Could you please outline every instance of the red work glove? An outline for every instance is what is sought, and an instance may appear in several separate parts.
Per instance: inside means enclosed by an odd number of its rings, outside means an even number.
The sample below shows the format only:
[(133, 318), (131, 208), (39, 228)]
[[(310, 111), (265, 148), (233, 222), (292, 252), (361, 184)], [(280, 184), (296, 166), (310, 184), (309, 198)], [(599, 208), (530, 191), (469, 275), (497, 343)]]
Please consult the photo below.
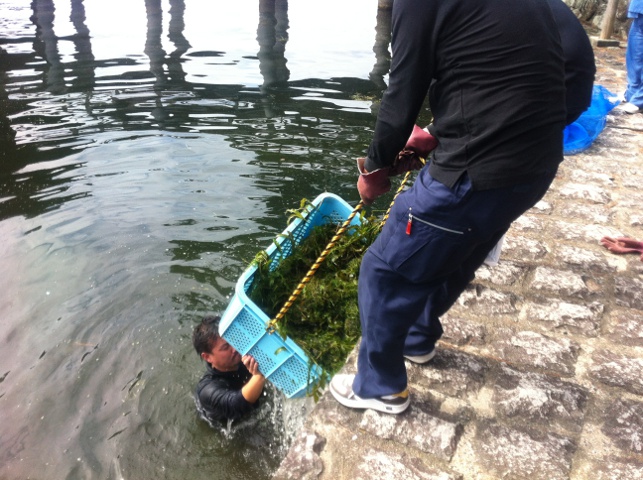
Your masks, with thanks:
[(630, 253), (640, 253), (641, 255), (640, 259), (643, 261), (643, 241), (639, 241), (626, 237), (611, 238), (606, 236), (602, 238), (600, 243), (611, 252), (619, 254)]
[(432, 136), (429, 132), (415, 125), (412, 133), (403, 150), (397, 156), (391, 169), (390, 175), (399, 175), (408, 171), (421, 169), (424, 164), (423, 160), (427, 157), (430, 152), (437, 147), (438, 143), (436, 138)]
[(364, 168), (365, 158), (357, 158), (357, 165), (360, 175), (357, 184), (357, 189), (364, 204), (369, 205), (373, 203), (376, 198), (389, 191), (391, 187), (391, 184), (389, 178), (389, 168), (378, 169), (368, 173)]

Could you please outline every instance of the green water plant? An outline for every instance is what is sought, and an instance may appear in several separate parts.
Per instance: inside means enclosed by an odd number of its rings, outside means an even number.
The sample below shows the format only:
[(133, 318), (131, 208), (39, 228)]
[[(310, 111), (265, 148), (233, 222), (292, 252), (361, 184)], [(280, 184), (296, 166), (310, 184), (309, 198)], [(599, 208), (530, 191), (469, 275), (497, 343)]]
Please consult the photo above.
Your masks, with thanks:
[[(352, 227), (338, 239), (297, 299), (275, 326), (279, 335), (293, 339), (305, 352), (311, 361), (322, 367), (323, 371), (331, 376), (343, 366), (348, 355), (357, 342), (361, 333), (357, 301), (357, 284), (362, 256), (379, 232), (381, 224), (378, 218), (361, 213), (360, 224)], [(289, 255), (283, 257), (276, 267), (267, 255), (259, 253), (254, 261), (257, 268), (252, 285), (248, 292), (249, 298), (271, 318), (275, 317), (337, 231), (339, 225), (329, 222), (312, 228), (308, 236), (293, 248)], [(316, 397), (324, 385), (326, 375), (322, 375), (321, 384), (313, 385), (311, 394)], [(293, 218), (300, 218), (300, 212), (291, 212)]]

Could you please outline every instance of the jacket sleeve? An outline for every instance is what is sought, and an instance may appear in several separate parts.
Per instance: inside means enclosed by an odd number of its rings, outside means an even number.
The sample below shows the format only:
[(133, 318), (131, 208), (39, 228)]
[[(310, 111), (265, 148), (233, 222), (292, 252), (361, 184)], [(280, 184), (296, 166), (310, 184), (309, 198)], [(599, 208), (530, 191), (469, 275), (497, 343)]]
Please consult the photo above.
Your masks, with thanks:
[(199, 390), (198, 394), (201, 405), (208, 415), (217, 419), (238, 419), (251, 411), (256, 405), (247, 401), (243, 396), (240, 389), (232, 389), (223, 382), (219, 382), (215, 380), (208, 383)]
[(370, 171), (391, 166), (397, 154), (402, 150), (412, 131), (433, 76), (434, 54), (434, 45), (430, 35), (435, 29), (434, 1), (420, 0), (396, 0), (393, 5), (392, 22), (392, 38), (391, 42), (392, 58), (388, 87), (383, 96), (376, 123), (374, 136), (369, 148), (365, 168)]
[(593, 49), (588, 36), (577, 17), (562, 0), (549, 0), (549, 4), (558, 27), (562, 45), (565, 65), (566, 126), (572, 123), (591, 105), (593, 86), (596, 69)]

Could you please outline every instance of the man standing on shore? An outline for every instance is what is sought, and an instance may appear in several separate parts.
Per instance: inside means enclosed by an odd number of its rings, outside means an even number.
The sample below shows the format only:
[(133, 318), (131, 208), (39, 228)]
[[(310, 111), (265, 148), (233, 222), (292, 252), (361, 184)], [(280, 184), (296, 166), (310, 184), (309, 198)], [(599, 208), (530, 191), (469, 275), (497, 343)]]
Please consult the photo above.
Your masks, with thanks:
[[(367, 158), (358, 160), (358, 192), (367, 205), (390, 189), (390, 175), (415, 168), (415, 164), (403, 165), (410, 157), (398, 157), (410, 136), (427, 91), (434, 120), (425, 135), (433, 138), (423, 144), (435, 146), (428, 166), (422, 168), (413, 186), (398, 196), (382, 232), (364, 256), (360, 270), (358, 296), (362, 331), (357, 375), (336, 375), (329, 386), (333, 395), (341, 404), (351, 408), (371, 408), (388, 413), (402, 413), (410, 404), (404, 359), (423, 364), (435, 355), (435, 344), (443, 333), (439, 318), (453, 305), (489, 252), (516, 219), (540, 200), (549, 187), (563, 158), (563, 130), (567, 122), (566, 88), (578, 88), (591, 93), (592, 76), (580, 76), (581, 85), (566, 87), (566, 61), (558, 23), (550, 2), (539, 0), (395, 0), (393, 7), (392, 61), (388, 88), (384, 95)], [(591, 70), (594, 57), (581, 60)], [(571, 40), (588, 41), (572, 32)]]

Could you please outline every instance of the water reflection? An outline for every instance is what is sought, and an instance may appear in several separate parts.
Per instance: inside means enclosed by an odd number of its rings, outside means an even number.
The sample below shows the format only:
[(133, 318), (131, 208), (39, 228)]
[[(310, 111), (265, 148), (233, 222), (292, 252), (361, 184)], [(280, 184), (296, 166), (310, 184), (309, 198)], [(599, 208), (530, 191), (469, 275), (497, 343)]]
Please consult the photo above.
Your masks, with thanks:
[(389, 47), (391, 39), (392, 9), (381, 7), (377, 9), (375, 43), (373, 48), (376, 58), (376, 62), (368, 77), (383, 91), (387, 85), (383, 79), (388, 73), (390, 66), (391, 57)]
[[(91, 92), (95, 85), (95, 71), (94, 56), (92, 52), (90, 33), (89, 28), (85, 25), (86, 15), (83, 0), (71, 0), (71, 9), (70, 20), (74, 27), (76, 32), (72, 37), (76, 52), (74, 56), (76, 61), (71, 69), (74, 77), (71, 83), (71, 89), (75, 91)], [(89, 95), (86, 100), (89, 101)]]
[[(9, 163), (15, 152), (16, 145), (15, 140), (16, 134), (15, 130), (11, 127), (11, 123), (8, 117), (8, 95), (5, 87), (6, 73), (0, 66), (0, 75), (2, 76), (2, 80), (0, 83), (0, 106), (2, 106), (0, 113), (0, 161), (4, 165)], [(5, 64), (5, 60), (10, 56), (0, 47), (0, 65)], [(0, 194), (3, 196), (6, 194)]]
[(32, 0), (31, 6), (33, 10), (32, 20), (36, 26), (36, 34), (33, 46), (35, 52), (46, 61), (47, 65), (43, 72), (43, 80), (48, 91), (55, 94), (59, 94), (65, 92), (64, 70), (58, 50), (58, 40), (53, 27), (55, 9), (53, 0)]
[[(269, 478), (294, 432), (279, 430), (295, 423), (272, 397), (253, 437), (242, 426), (219, 436), (195, 416), (191, 390), (202, 372), (190, 342), (191, 326), (201, 315), (224, 309), (240, 272), (284, 227), (286, 210), (326, 190), (356, 201), (354, 160), (367, 146), (375, 119), (369, 109), (381, 94), (387, 69), (389, 16), (375, 12), (371, 0), (327, 0), (311, 18), (309, 5), (281, 0), (225, 2), (170, 0), (92, 2), (77, 0), (0, 0), (0, 19), (9, 18), (0, 32), (0, 219), (3, 261), (0, 265), (0, 346), (4, 361), (0, 377), (0, 411), (9, 415), (0, 444), (0, 478), (23, 478), (46, 475), (51, 478), (228, 478), (231, 471), (241, 478)], [(308, 45), (298, 26), (316, 34)]]
[[(72, 0), (70, 18), (76, 34), (63, 38), (74, 41), (75, 51), (74, 62), (63, 62), (57, 46), (61, 40), (54, 32), (54, 3), (50, 0), (34, 0), (32, 20), (37, 30), (34, 38), (35, 54), (45, 59), (44, 89), (51, 93), (67, 92), (68, 97), (56, 96), (48, 101), (43, 101), (36, 85), (27, 83), (15, 88), (8, 82), (15, 112), (2, 111), (6, 155), (16, 151), (16, 169), (4, 164), (14, 172), (36, 159), (41, 162), (68, 154), (76, 148), (96, 145), (97, 133), (138, 130), (214, 133), (229, 129), (229, 139), (235, 147), (255, 151), (262, 161), (284, 166), (295, 165), (302, 161), (315, 166), (320, 152), (329, 147), (339, 154), (324, 162), (343, 162), (346, 157), (360, 154), (367, 140), (372, 117), (364, 114), (381, 91), (387, 58), (387, 31), (390, 17), (378, 10), (376, 34), (376, 66), (369, 74), (370, 79), (350, 78), (290, 80), (286, 48), (289, 37), (288, 4), (286, 0), (262, 0), (258, 6), (258, 25), (256, 31), (258, 67), (264, 81), (255, 88), (242, 84), (227, 85), (211, 83), (215, 78), (206, 78), (207, 82), (186, 81), (185, 67), (191, 59), (190, 44), (185, 35), (185, 3), (181, 0), (171, 1), (168, 37), (175, 48), (169, 55), (163, 47), (163, 12), (161, 0), (145, 0), (146, 32), (143, 50), (149, 61), (145, 72), (127, 56), (107, 60), (94, 58), (84, 4), (81, 0)], [(35, 201), (0, 204), (0, 218), (23, 213), (39, 205), (35, 192), (44, 186), (18, 177), (21, 183), (19, 187), (12, 182), (3, 189), (5, 195), (17, 190)], [(33, 57), (9, 55), (17, 65), (13, 72), (28, 71)], [(119, 76), (97, 76), (97, 70), (106, 71), (106, 65), (122, 68)], [(343, 115), (348, 122), (340, 126), (328, 116)], [(332, 184), (326, 180), (313, 183), (318, 188), (330, 188)], [(40, 176), (52, 175), (46, 168), (40, 168)], [(209, 50), (211, 54), (226, 56), (225, 51)], [(14, 140), (18, 142), (20, 149), (11, 148)], [(39, 209), (29, 213), (35, 216), (44, 210)], [(69, 82), (65, 84), (64, 72), (68, 72)], [(284, 156), (297, 159), (283, 162)], [(276, 164), (272, 159), (273, 155), (280, 157)], [(347, 143), (337, 144), (344, 137)]]
[(155, 78), (154, 89), (160, 89), (166, 85), (167, 81), (164, 69), (166, 53), (162, 47), (161, 42), (161, 36), (163, 31), (162, 18), (161, 0), (145, 0), (145, 5), (147, 17), (147, 33), (144, 51), (149, 58), (150, 64), (150, 70)]
[(170, 0), (170, 16), (168, 37), (175, 47), (174, 51), (169, 54), (167, 61), (169, 77), (173, 83), (184, 84), (186, 75), (182, 66), (183, 61), (181, 57), (192, 47), (189, 42), (183, 34), (185, 26), (184, 15), (186, 9), (184, 0)]
[(259, 59), (259, 68), (264, 80), (261, 89), (263, 93), (272, 86), (285, 86), (289, 79), (290, 73), (286, 65), (285, 51), (288, 38), (288, 5), (287, 0), (259, 0), (259, 26), (257, 30), (257, 38), (260, 48), (257, 55)]

